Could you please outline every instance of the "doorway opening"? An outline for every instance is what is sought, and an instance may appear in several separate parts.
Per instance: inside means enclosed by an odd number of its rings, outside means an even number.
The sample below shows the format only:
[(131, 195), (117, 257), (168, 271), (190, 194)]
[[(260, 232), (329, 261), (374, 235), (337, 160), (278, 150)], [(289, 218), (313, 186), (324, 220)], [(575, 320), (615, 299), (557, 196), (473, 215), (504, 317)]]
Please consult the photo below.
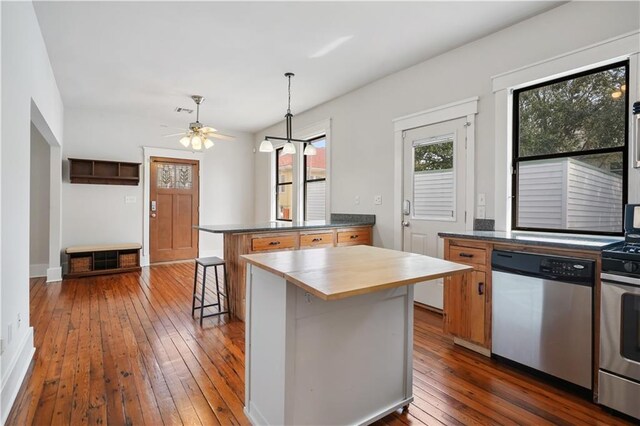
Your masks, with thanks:
[(50, 231), (50, 220), (49, 216), (50, 208), (50, 146), (32, 122), (31, 124), (30, 133), (30, 212), (29, 271), (30, 277), (46, 277), (49, 266), (49, 259), (50, 247), (49, 243)]
[(193, 259), (198, 257), (198, 232), (196, 228), (199, 224), (199, 160), (161, 157), (150, 157), (149, 199), (149, 263), (167, 262)]

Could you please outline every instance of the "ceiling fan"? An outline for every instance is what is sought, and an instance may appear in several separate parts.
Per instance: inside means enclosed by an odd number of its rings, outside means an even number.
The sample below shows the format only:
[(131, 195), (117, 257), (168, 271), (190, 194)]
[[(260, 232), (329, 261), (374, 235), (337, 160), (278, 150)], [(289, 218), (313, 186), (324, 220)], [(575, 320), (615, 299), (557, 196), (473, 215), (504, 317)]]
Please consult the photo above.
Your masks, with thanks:
[(216, 129), (211, 127), (205, 126), (199, 122), (199, 112), (200, 104), (204, 101), (204, 97), (197, 95), (192, 95), (191, 97), (196, 104), (197, 113), (195, 122), (190, 122), (187, 130), (179, 133), (165, 135), (165, 137), (184, 136), (180, 139), (180, 143), (185, 147), (191, 146), (194, 150), (201, 150), (203, 145), (207, 149), (211, 148), (214, 144), (211, 138), (223, 140), (235, 140), (233, 136), (218, 133)]

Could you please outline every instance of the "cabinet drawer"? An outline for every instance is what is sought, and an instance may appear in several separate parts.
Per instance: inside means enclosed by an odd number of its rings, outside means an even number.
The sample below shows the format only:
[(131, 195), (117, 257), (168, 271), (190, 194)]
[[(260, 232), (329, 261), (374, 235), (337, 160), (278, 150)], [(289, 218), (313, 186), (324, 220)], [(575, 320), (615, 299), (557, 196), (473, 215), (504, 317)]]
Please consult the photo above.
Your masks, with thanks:
[(296, 244), (296, 235), (280, 235), (282, 236), (264, 237), (252, 238), (251, 245), (252, 251), (279, 250), (295, 248)]
[(333, 245), (333, 233), (322, 233), (320, 234), (304, 234), (300, 236), (300, 247), (324, 247)]
[(456, 246), (451, 245), (449, 251), (449, 261), (464, 263), (468, 264), (483, 265), (486, 263), (486, 250), (482, 249), (468, 247)]
[(337, 236), (337, 241), (338, 245), (348, 245), (367, 244), (371, 244), (371, 237), (369, 229), (353, 229), (355, 230), (343, 231), (338, 231)]

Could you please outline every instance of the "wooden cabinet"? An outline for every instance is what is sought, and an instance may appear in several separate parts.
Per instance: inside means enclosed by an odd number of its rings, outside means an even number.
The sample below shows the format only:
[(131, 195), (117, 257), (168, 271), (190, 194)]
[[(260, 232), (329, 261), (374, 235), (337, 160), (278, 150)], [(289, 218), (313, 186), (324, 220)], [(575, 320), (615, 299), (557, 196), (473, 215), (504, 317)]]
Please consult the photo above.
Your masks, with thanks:
[(337, 235), (337, 246), (341, 246), (360, 245), (362, 244), (367, 245), (371, 244), (371, 227), (362, 227), (360, 228), (355, 228), (342, 230), (338, 230)]
[(141, 270), (140, 263), (140, 253), (141, 245), (134, 243), (129, 244), (113, 245), (81, 246), (70, 247), (65, 250), (68, 257), (68, 272), (64, 278), (70, 278), (126, 272), (137, 271)]
[(491, 346), (491, 302), (490, 293), (491, 289), (490, 258), (491, 246), (481, 243), (467, 242), (461, 243), (445, 240), (445, 259), (460, 263), (467, 264), (474, 267), (474, 271), (466, 274), (446, 278), (444, 288), (444, 307), (443, 311), (444, 331), (454, 337), (489, 350)]
[(251, 240), (251, 250), (254, 251), (283, 250), (296, 248), (296, 235), (292, 234), (283, 234), (285, 235), (269, 236), (265, 236), (253, 237)]
[(69, 158), (70, 178), (70, 183), (93, 184), (132, 185), (138, 185), (140, 178), (139, 172), (140, 170), (140, 163), (136, 163), (100, 160), (79, 159)]
[(330, 247), (334, 245), (334, 235), (331, 231), (327, 233), (300, 233), (300, 248), (311, 248)]

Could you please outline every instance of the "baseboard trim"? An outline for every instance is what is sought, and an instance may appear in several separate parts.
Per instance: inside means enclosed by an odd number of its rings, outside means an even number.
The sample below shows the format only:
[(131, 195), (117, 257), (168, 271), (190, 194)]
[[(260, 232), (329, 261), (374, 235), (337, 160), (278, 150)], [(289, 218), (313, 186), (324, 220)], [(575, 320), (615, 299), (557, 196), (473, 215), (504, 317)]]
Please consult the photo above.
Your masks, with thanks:
[(29, 329), (21, 343), (21, 347), (11, 362), (6, 374), (2, 378), (2, 386), (0, 390), (0, 425), (4, 425), (25, 377), (32, 359), (35, 352), (33, 331), (33, 327), (29, 327)]
[(48, 283), (62, 281), (62, 267), (56, 267), (52, 268), (48, 268), (46, 272), (47, 281), (46, 282)]
[(47, 276), (48, 264), (31, 264), (29, 267), (29, 278), (43, 277)]

